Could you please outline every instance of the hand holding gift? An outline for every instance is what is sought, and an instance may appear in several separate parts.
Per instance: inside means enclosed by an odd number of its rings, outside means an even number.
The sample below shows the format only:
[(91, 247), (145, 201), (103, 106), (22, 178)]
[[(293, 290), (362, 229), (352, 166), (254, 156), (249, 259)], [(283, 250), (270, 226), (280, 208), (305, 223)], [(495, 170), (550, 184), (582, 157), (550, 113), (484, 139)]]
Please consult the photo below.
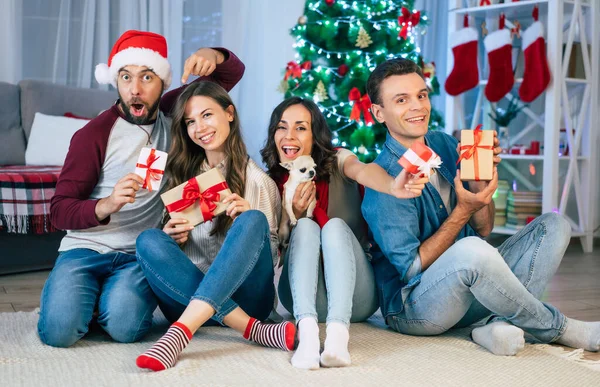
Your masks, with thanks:
[(150, 191), (156, 191), (160, 190), (160, 187), (164, 173), (165, 168), (168, 155), (167, 153), (151, 148), (142, 148), (136, 167), (135, 173), (144, 179), (144, 182), (141, 188), (147, 189)]
[(442, 163), (441, 158), (430, 148), (421, 142), (415, 141), (407, 151), (402, 156), (399, 161), (399, 164), (408, 172), (416, 176), (429, 178), (434, 169), (439, 168)]
[(492, 178), (490, 181), (481, 181), (481, 190), (477, 191), (472, 191), (470, 184), (475, 182), (469, 182), (469, 190), (465, 189), (461, 180), (462, 174), (462, 170), (457, 170), (457, 174), (455, 178), (454, 183), (457, 199), (457, 204), (455, 210), (462, 210), (472, 215), (492, 202), (492, 198), (498, 186), (497, 168), (494, 166)]
[(189, 225), (193, 226), (210, 220), (214, 217), (226, 211), (232, 203), (224, 203), (223, 200), (232, 194), (223, 176), (218, 169), (214, 168), (206, 172), (187, 181), (161, 195), (161, 198), (165, 204), (168, 211), (172, 219), (183, 218), (187, 220)]
[(171, 218), (166, 224), (163, 228), (163, 231), (172, 238), (173, 238), (176, 243), (180, 245), (184, 243), (188, 240), (189, 232), (195, 227), (189, 225), (187, 220), (183, 218)]
[(391, 183), (390, 194), (395, 197), (401, 199), (408, 199), (420, 197), (425, 186), (429, 181), (429, 177), (426, 176), (422, 177), (414, 176), (404, 168)]

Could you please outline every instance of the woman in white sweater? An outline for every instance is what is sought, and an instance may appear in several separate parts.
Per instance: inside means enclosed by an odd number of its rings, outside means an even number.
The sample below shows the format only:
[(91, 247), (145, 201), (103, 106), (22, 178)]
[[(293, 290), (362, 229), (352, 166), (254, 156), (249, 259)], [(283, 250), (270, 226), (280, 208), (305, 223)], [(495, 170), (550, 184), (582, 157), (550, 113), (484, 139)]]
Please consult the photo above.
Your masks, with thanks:
[(194, 333), (203, 325), (224, 324), (240, 332), (245, 338), (266, 346), (293, 350), (295, 329), (292, 323), (265, 324), (260, 321), (266, 319), (273, 307), (275, 294), (273, 283), (278, 241), (277, 228), (281, 207), (277, 186), (249, 157), (241, 137), (238, 115), (230, 97), (223, 88), (210, 81), (189, 85), (179, 98), (173, 111), (172, 144), (165, 173), (169, 178), (165, 190), (170, 189), (212, 168), (220, 169), (233, 194), (224, 200), (229, 206), (224, 214), (193, 228), (180, 219), (170, 219), (162, 230), (154, 229), (143, 232), (137, 239), (137, 254), (138, 260), (165, 316), (173, 323), (167, 332), (156, 344), (137, 359), (137, 366), (157, 371), (172, 367)]

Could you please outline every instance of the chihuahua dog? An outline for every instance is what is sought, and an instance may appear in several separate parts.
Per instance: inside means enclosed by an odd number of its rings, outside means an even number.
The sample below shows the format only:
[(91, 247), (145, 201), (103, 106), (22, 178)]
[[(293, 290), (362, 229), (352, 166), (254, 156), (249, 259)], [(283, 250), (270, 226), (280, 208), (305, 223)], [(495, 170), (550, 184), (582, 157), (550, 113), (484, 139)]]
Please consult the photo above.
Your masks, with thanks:
[[(296, 226), (297, 219), (293, 211), (292, 203), (295, 192), (299, 184), (312, 180), (316, 174), (315, 169), (316, 165), (311, 156), (301, 156), (290, 162), (280, 163), (281, 166), (289, 170), (289, 177), (287, 181), (284, 185), (285, 191), (285, 196), (283, 199), (283, 208), (279, 230), (279, 236), (280, 244), (287, 247), (287, 243), (290, 233), (290, 227)], [(316, 204), (316, 199), (313, 199), (309, 205), (307, 211), (307, 217), (312, 217)]]

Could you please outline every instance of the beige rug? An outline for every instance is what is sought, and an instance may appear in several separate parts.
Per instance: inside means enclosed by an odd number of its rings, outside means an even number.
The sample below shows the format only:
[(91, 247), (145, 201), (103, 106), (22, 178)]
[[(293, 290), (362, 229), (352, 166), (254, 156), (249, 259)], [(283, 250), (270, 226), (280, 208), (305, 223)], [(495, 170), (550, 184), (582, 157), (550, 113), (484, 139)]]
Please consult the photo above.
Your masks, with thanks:
[(560, 356), (565, 354), (555, 347), (528, 345), (517, 357), (497, 357), (482, 349), (468, 339), (468, 330), (457, 331), (440, 337), (413, 337), (398, 334), (384, 327), (380, 318), (374, 318), (367, 323), (351, 325), (351, 342), (352, 366), (344, 369), (323, 369), (316, 371), (302, 371), (292, 368), (289, 362), (292, 354), (249, 344), (232, 330), (225, 328), (205, 328), (198, 332), (174, 369), (156, 373), (144, 372), (135, 366), (135, 357), (148, 348), (165, 330), (165, 326), (157, 326), (145, 342), (133, 344), (119, 344), (111, 342), (99, 333), (93, 334), (68, 349), (52, 348), (41, 344), (36, 333), (37, 313), (0, 313), (0, 386), (231, 386), (235, 385), (252, 386), (368, 386), (372, 385), (435, 386), (589, 386), (600, 385), (600, 373), (579, 363)]

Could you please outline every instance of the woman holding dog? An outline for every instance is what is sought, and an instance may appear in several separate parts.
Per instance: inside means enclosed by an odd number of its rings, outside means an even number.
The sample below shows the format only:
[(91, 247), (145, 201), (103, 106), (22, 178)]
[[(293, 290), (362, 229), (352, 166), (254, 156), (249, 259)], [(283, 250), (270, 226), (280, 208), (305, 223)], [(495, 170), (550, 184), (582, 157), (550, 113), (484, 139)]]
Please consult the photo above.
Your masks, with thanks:
[(212, 168), (220, 170), (233, 194), (222, 201), (229, 204), (225, 214), (195, 227), (187, 225), (184, 219), (170, 219), (162, 230), (153, 229), (142, 232), (136, 242), (137, 258), (150, 286), (159, 300), (159, 306), (169, 321), (174, 322), (164, 336), (146, 352), (137, 358), (137, 366), (157, 371), (172, 367), (197, 330), (204, 325), (225, 324), (243, 334), (245, 338), (265, 346), (291, 351), (294, 344), (295, 326), (288, 322), (277, 324), (264, 324), (260, 321), (268, 317), (274, 304), (275, 292), (273, 284), (278, 242), (277, 231), (280, 212), (280, 199), (274, 181), (249, 158), (241, 136), (238, 115), (229, 95), (223, 88), (212, 82), (198, 82), (188, 86), (178, 99), (173, 111), (172, 140), (166, 172), (169, 179), (166, 185), (166, 191)]
[[(291, 361), (294, 367), (308, 369), (348, 366), (352, 362), (348, 350), (350, 322), (364, 321), (376, 311), (378, 304), (374, 278), (368, 256), (367, 226), (361, 215), (361, 194), (358, 183), (400, 198), (412, 198), (420, 195), (428, 178), (417, 179), (403, 172), (395, 180), (376, 164), (364, 164), (348, 149), (333, 149), (331, 133), (324, 117), (314, 102), (294, 96), (279, 104), (271, 115), (267, 142), (261, 153), (270, 175), (276, 181), (283, 196), (283, 185), (291, 174), (287, 170), (295, 167), (294, 160), (303, 155), (312, 157), (316, 166), (315, 180), (299, 184), (293, 197), (292, 206), (295, 217), (299, 219), (292, 231), (286, 251), (282, 251), (283, 269), (278, 289), (282, 304), (294, 315), (297, 324), (299, 345)], [(323, 353), (320, 354), (319, 328), (317, 322), (327, 322), (327, 333)], [(317, 202), (312, 219), (305, 216), (309, 205), (315, 198)], [(310, 168), (299, 164), (298, 168)]]

